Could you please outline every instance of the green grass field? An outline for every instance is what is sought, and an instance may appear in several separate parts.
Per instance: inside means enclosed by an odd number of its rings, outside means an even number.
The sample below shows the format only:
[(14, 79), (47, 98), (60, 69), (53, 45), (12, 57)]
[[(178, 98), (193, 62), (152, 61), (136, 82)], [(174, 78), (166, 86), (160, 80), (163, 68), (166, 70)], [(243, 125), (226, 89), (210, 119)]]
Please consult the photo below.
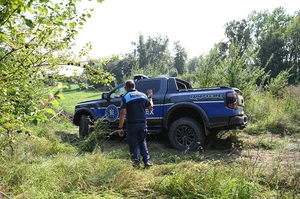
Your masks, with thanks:
[(74, 112), (74, 108), (77, 103), (85, 101), (100, 99), (102, 94), (102, 92), (98, 90), (80, 90), (77, 85), (71, 85), (71, 89), (67, 89), (62, 91), (62, 93), (65, 99), (61, 99), (59, 102), (61, 107), (65, 108), (65, 109), (68, 113), (73, 114)]

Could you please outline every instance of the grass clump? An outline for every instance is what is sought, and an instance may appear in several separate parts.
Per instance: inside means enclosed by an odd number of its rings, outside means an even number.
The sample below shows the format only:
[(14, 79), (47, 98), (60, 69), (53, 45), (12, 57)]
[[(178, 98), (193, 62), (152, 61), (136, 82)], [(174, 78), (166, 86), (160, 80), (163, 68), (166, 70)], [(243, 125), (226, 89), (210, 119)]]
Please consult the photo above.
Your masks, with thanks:
[(268, 132), (275, 134), (283, 135), (299, 134), (299, 130), (300, 106), (300, 87), (290, 86), (285, 88), (281, 95), (274, 96), (271, 92), (263, 91), (258, 88), (249, 94), (249, 97), (245, 101), (245, 111), (249, 118), (249, 127), (251, 128), (246, 128), (244, 131), (259, 134), (269, 131)]
[(159, 184), (152, 184), (153, 188), (158, 190), (168, 197), (179, 198), (253, 198), (260, 195), (261, 186), (258, 183), (249, 181), (244, 175), (242, 175), (237, 166), (233, 167), (233, 165), (224, 165), (224, 163), (216, 161), (216, 162), (196, 164), (192, 162), (187, 161), (179, 164), (172, 170), (171, 175), (163, 176)]
[(82, 193), (86, 194), (94, 189), (98, 191), (105, 191), (109, 189), (108, 185), (114, 178), (115, 174), (119, 172), (121, 164), (119, 164), (117, 160), (110, 160), (100, 155), (90, 155), (73, 157), (64, 155), (58, 155), (58, 156), (45, 160), (42, 162), (29, 165), (27, 164), (20, 164), (12, 167), (9, 172), (5, 176), (7, 177), (3, 181), (4, 187), (14, 194), (14, 196), (21, 198), (71, 198), (76, 193), (80, 195)]

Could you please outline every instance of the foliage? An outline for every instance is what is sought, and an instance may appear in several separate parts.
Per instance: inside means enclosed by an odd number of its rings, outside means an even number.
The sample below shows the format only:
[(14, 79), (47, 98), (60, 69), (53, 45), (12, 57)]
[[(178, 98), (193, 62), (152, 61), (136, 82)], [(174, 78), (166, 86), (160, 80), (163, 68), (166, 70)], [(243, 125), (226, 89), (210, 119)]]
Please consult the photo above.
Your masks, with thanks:
[(89, 65), (86, 65), (84, 68), (84, 76), (83, 74), (82, 78), (79, 78), (81, 82), (86, 82), (90, 81), (89, 86), (91, 85), (102, 84), (106, 86), (107, 85), (115, 79), (113, 75), (111, 73), (107, 72), (106, 73), (103, 69), (94, 67)]
[(174, 66), (173, 68), (177, 70), (178, 74), (181, 75), (187, 72), (187, 63), (186, 65), (187, 57), (187, 53), (183, 47), (181, 46), (179, 41), (178, 41), (174, 43), (174, 49), (175, 53), (174, 62)]
[(196, 68), (195, 73), (194, 72), (195, 76), (196, 82), (194, 82), (194, 86), (197, 87), (207, 87), (212, 86), (219, 85), (219, 81), (218, 83), (219, 78), (216, 72), (218, 63), (219, 62), (221, 58), (219, 57), (218, 48), (216, 47), (212, 49), (211, 49), (208, 55), (200, 57), (200, 61), (201, 60), (199, 64)]
[[(249, 24), (247, 20), (243, 19), (240, 21), (236, 21), (234, 20), (229, 22), (225, 24), (225, 34), (227, 37), (229, 41), (229, 45), (231, 43), (240, 43), (241, 45), (240, 49), (239, 49), (241, 54), (246, 50), (249, 45), (251, 45), (251, 35)], [(225, 47), (224, 50), (228, 50), (228, 43), (224, 43)]]
[(253, 64), (254, 60), (256, 59), (257, 53), (252, 50), (250, 45), (241, 55), (242, 44), (234, 42), (230, 44), (230, 48), (228, 54), (222, 55), (219, 50), (219, 45), (214, 47), (207, 56), (202, 56), (199, 60), (201, 60), (199, 65), (196, 69), (195, 74), (194, 84), (196, 87), (223, 86), (237, 87), (247, 94), (248, 91), (264, 76), (264, 70), (260, 66)]
[(114, 57), (104, 65), (103, 64), (103, 69), (112, 73), (115, 75), (115, 81), (113, 82), (113, 86), (116, 86), (124, 82), (124, 77), (129, 77), (131, 73), (132, 68), (133, 68), (138, 64), (137, 59), (133, 54), (127, 53), (129, 54), (127, 54), (123, 56), (118, 56)]
[(294, 75), (289, 78), (289, 83), (294, 83), (298, 82), (299, 76), (299, 65), (298, 61), (300, 52), (298, 47), (299, 43), (298, 35), (299, 33), (299, 14), (295, 13), (294, 16), (287, 14), (285, 10), (281, 7), (279, 7), (270, 12), (266, 10), (262, 11), (254, 11), (250, 13), (247, 19), (243, 19), (239, 21), (232, 21), (225, 24), (225, 33), (228, 39), (228, 42), (224, 42), (225, 47), (224, 52), (229, 51), (228, 44), (234, 41), (241, 43), (241, 53), (251, 45), (254, 47), (253, 50), (258, 52), (257, 59), (254, 60), (257, 65), (264, 67), (265, 73), (269, 74), (271, 78), (275, 77), (282, 71), (287, 70), (291, 70)]
[[(245, 131), (262, 133), (269, 132), (282, 135), (289, 134), (295, 134), (298, 132), (300, 132), (298, 119), (300, 116), (300, 106), (299, 99), (300, 95), (299, 91), (299, 87), (291, 86), (287, 86), (279, 90), (280, 96), (274, 95), (273, 90), (265, 91), (260, 87), (253, 88), (253, 90), (248, 96), (245, 100), (245, 111), (249, 119), (250, 127), (245, 128)], [(276, 82), (279, 80), (273, 80)]]
[(268, 84), (267, 83), (266, 88), (270, 94), (276, 97), (285, 96), (286, 87), (288, 84), (288, 80), (291, 75), (288, 71), (281, 71), (277, 76), (276, 78), (270, 78)]
[(298, 15), (293, 18), (291, 23), (290, 24), (287, 28), (286, 35), (287, 45), (290, 50), (289, 53), (290, 56), (289, 57), (291, 64), (290, 63), (291, 74), (293, 74), (292, 79), (295, 79), (291, 82), (294, 83), (299, 83), (300, 81), (300, 64), (299, 60), (300, 54), (300, 29), (300, 16), (298, 12)]
[(188, 72), (190, 72), (190, 73), (195, 71), (196, 69), (197, 68), (198, 68), (201, 63), (201, 58), (204, 56), (200, 56), (198, 57), (194, 57), (189, 60), (188, 61)]
[[(155, 73), (162, 74), (167, 74), (169, 69), (170, 67), (171, 69), (171, 58), (170, 53), (168, 47), (169, 43), (169, 39), (166, 35), (165, 37), (158, 35), (155, 37), (151, 37), (149, 36), (145, 42), (144, 35), (139, 35), (138, 42), (132, 42), (132, 44), (137, 47), (136, 48), (133, 53), (133, 55), (137, 57), (137, 59), (138, 65), (133, 65), (132, 69), (135, 68), (135, 70), (141, 69), (141, 70), (145, 71), (152, 70), (150, 71), (155, 71)], [(147, 72), (143, 74), (145, 74), (149, 76), (153, 76), (152, 72), (149, 73)], [(135, 72), (131, 71), (131, 75), (133, 76)]]
[[(0, 5), (0, 87), (4, 89), (0, 94), (0, 123), (1, 139), (0, 143), (1, 153), (12, 142), (16, 134), (25, 131), (24, 123), (28, 121), (32, 121), (36, 122), (46, 120), (49, 113), (54, 114), (49, 108), (43, 110), (45, 103), (44, 97), (49, 97), (44, 88), (44, 83), (49, 82), (48, 77), (54, 77), (49, 74), (55, 67), (76, 61), (75, 56), (70, 51), (74, 37), (83, 26), (86, 19), (90, 17), (92, 9), (85, 10), (81, 13), (78, 12), (76, 6), (76, 0), (69, 0), (66, 2), (59, 2), (48, 0), (33, 1), (31, 0), (1, 0)], [(106, 83), (111, 80), (108, 74), (101, 71), (88, 68), (88, 76), (96, 77), (97, 81), (103, 81)], [(55, 100), (52, 100), (52, 107), (56, 106)], [(81, 55), (85, 55), (86, 51), (82, 50)], [(98, 75), (101, 77), (94, 76), (94, 74)]]
[(221, 85), (227, 85), (231, 87), (236, 87), (242, 90), (246, 95), (249, 88), (259, 82), (263, 81), (265, 73), (262, 67), (253, 63), (257, 56), (257, 52), (253, 51), (250, 45), (249, 47), (240, 54), (242, 45), (238, 43), (231, 43), (230, 48), (228, 56), (220, 61), (220, 64), (218, 68), (218, 72), (220, 71), (220, 80)]
[(97, 151), (104, 144), (102, 143), (109, 139), (111, 135), (110, 134), (112, 133), (108, 133), (109, 129), (106, 122), (102, 119), (98, 119), (94, 124), (92, 128), (93, 128), (93, 130), (91, 134), (84, 140), (80, 144), (80, 148), (79, 146), (80, 151), (85, 152), (90, 152)]

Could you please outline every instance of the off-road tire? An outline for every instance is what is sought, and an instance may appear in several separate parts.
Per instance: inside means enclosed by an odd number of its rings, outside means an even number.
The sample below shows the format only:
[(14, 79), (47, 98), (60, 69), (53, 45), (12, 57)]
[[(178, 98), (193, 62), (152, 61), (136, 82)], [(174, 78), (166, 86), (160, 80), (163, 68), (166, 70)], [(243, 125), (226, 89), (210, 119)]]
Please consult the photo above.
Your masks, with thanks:
[(91, 131), (90, 126), (90, 116), (86, 114), (82, 114), (84, 115), (81, 115), (79, 123), (79, 137), (82, 138), (83, 138), (89, 135)]
[(173, 147), (182, 151), (192, 150), (193, 151), (198, 150), (204, 145), (205, 139), (205, 134), (203, 128), (200, 124), (200, 123), (193, 119), (191, 118), (185, 117), (179, 119), (172, 123), (172, 124), (169, 130), (169, 139), (170, 143)]

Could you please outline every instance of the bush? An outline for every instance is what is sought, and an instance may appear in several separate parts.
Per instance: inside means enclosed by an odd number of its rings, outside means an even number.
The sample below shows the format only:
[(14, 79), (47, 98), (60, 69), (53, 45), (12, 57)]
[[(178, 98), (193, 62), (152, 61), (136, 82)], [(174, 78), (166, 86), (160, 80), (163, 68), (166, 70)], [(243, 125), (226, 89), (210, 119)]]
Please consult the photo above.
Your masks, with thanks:
[[(245, 111), (249, 118), (250, 127), (255, 125), (256, 131), (262, 133), (267, 131), (283, 135), (287, 133), (299, 133), (299, 122), (298, 118), (300, 117), (300, 101), (299, 103), (300, 92), (299, 91), (300, 87), (290, 86), (289, 87), (285, 87), (284, 91), (285, 91), (281, 98), (275, 97), (273, 92), (266, 92), (256, 86), (256, 89), (249, 93), (249, 96), (245, 100)], [(246, 128), (245, 131), (249, 131)], [(254, 129), (250, 128), (252, 130)]]

